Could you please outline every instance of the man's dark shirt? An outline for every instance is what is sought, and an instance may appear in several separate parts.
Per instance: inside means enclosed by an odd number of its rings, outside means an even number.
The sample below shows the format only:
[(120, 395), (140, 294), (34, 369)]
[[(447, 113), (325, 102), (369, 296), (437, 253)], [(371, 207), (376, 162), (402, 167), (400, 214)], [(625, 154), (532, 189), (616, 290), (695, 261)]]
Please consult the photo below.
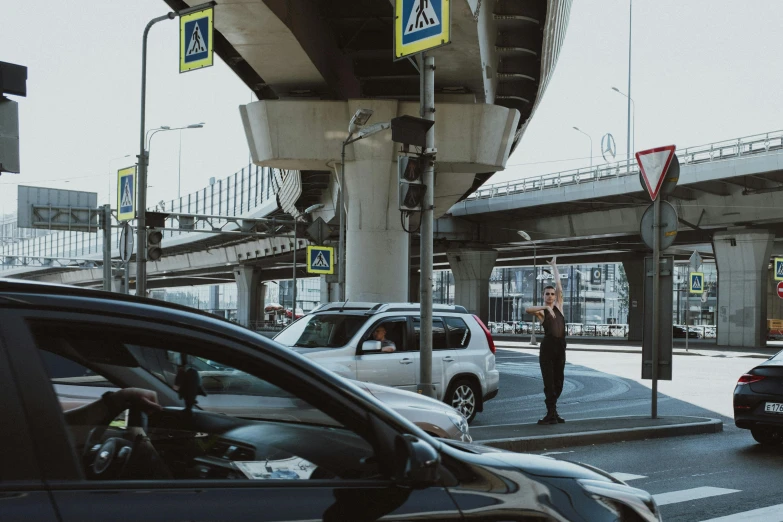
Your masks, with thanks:
[(565, 337), (565, 320), (563, 315), (559, 308), (553, 305), (554, 317), (547, 311), (544, 311), (544, 320), (542, 324), (545, 331), (545, 335), (561, 339)]

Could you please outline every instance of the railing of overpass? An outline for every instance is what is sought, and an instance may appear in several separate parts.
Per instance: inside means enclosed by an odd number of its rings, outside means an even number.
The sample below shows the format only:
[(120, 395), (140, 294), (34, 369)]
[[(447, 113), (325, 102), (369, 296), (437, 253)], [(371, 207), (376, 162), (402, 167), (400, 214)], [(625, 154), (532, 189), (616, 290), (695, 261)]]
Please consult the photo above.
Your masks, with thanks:
[[(168, 212), (237, 216), (252, 210), (274, 198), (280, 182), (280, 172), (275, 169), (255, 166), (249, 166), (225, 178), (218, 180), (204, 188), (165, 203), (164, 208), (159, 204), (147, 209)], [(60, 231), (38, 237), (28, 238), (0, 245), (0, 270), (8, 270), (29, 264), (28, 258), (74, 259), (99, 254), (102, 250), (102, 234), (94, 232)], [(183, 233), (167, 231), (168, 236)], [(200, 227), (209, 226), (204, 222)]]
[[(498, 183), (484, 185), (466, 199), (483, 199), (529, 192), (585, 183), (598, 182), (619, 177), (640, 174), (635, 160), (631, 161), (630, 166), (626, 160), (588, 168), (583, 168)], [(783, 150), (783, 130), (766, 133), (677, 150), (677, 155), (682, 165), (696, 164), (721, 161)]]

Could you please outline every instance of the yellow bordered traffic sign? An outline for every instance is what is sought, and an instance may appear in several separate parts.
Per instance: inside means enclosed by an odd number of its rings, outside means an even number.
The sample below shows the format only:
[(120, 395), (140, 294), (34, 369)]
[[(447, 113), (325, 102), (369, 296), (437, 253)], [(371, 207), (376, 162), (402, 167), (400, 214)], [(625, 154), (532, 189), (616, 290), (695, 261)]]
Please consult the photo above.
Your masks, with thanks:
[(704, 274), (700, 272), (690, 272), (690, 278), (689, 291), (693, 294), (703, 294), (704, 290)]
[(395, 11), (394, 59), (399, 60), (415, 54), (445, 45), (450, 44), (450, 0), (396, 0)]
[(136, 215), (135, 207), (136, 201), (136, 166), (120, 169), (118, 172), (118, 182), (117, 218), (119, 222), (135, 219)]
[(307, 273), (324, 274), (333, 274), (335, 259), (333, 247), (313, 246), (307, 246)]
[(774, 260), (774, 279), (777, 281), (783, 281), (783, 258), (779, 258), (775, 257)]
[(212, 7), (185, 15), (180, 17), (180, 73), (211, 66), (213, 65), (213, 41), (214, 9)]

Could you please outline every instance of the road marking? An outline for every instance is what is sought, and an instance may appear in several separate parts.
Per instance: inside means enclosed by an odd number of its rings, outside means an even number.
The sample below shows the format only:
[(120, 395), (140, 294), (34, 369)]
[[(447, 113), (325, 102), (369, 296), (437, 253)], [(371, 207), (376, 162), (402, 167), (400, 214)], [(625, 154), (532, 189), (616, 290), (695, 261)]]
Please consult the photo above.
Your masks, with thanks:
[(779, 504), (763, 508), (757, 509), (734, 514), (722, 517), (710, 519), (702, 522), (779, 522), (783, 521), (783, 504)]
[(636, 475), (634, 474), (616, 472), (612, 472), (611, 475), (618, 480), (627, 481), (640, 479), (647, 478), (647, 476)]
[(664, 493), (653, 495), (656, 503), (660, 506), (718, 496), (742, 491), (740, 490), (729, 489), (705, 486), (701, 487)]

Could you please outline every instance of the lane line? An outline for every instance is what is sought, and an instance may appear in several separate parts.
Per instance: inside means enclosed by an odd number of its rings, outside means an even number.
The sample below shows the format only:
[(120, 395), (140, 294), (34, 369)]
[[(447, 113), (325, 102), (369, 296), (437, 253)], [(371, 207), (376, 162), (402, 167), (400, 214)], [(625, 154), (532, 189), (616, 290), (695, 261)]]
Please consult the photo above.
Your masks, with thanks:
[(722, 517), (710, 519), (702, 522), (783, 522), (783, 504), (779, 504), (763, 508), (737, 513)]
[(704, 486), (706, 487), (701, 487), (658, 494), (653, 496), (656, 502), (660, 506), (689, 501), (740, 492), (739, 490)]
[(638, 475), (626, 473), (616, 472), (612, 472), (611, 475), (619, 480), (625, 481), (626, 482), (632, 480), (647, 478), (647, 476)]

